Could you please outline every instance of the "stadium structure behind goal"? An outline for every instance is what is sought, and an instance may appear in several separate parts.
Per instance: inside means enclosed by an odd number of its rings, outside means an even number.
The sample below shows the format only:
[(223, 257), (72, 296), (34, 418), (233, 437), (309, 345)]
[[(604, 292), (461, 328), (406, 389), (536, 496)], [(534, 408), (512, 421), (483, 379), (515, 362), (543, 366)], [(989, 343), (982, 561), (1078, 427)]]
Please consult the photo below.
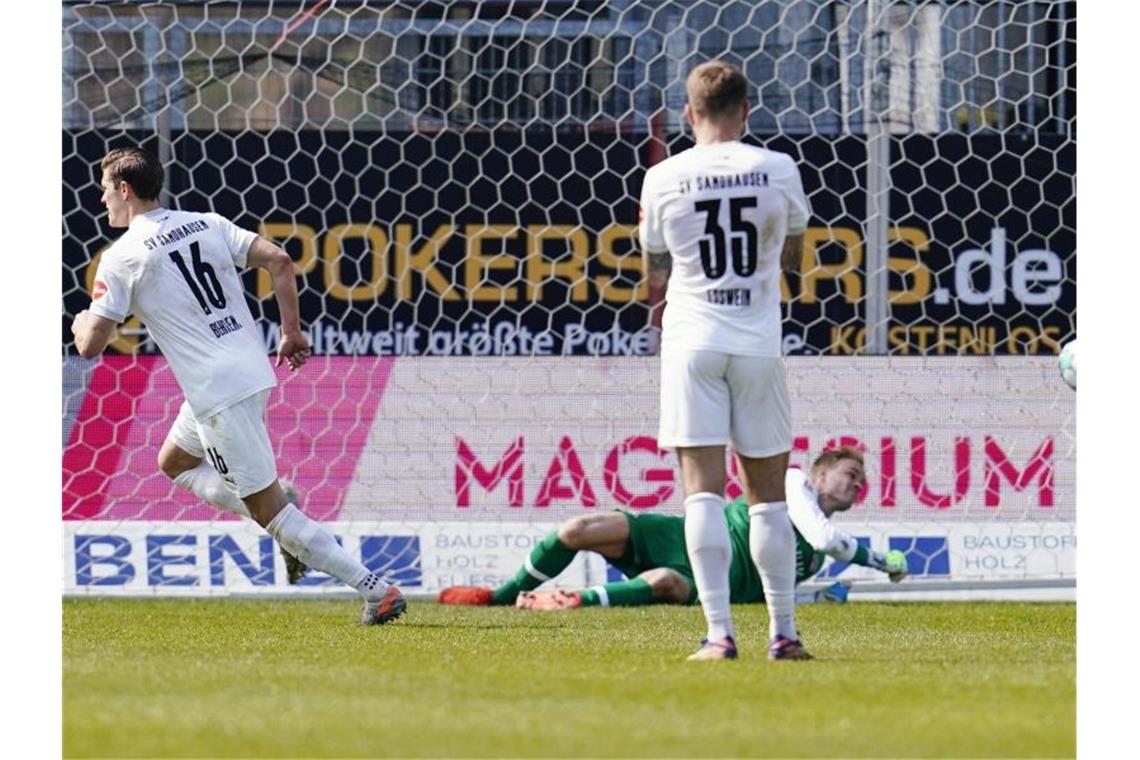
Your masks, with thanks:
[[(98, 160), (111, 147), (140, 142), (170, 164), (163, 202), (183, 209), (218, 212), (286, 247), (296, 260), (303, 316), (316, 356), (296, 377), (283, 373), (268, 414), (282, 476), (297, 485), (307, 514), (329, 523), (347, 546), (414, 595), (452, 584), (494, 584), (510, 575), (540, 536), (565, 517), (612, 508), (682, 513), (676, 459), (656, 445), (658, 365), (646, 327), (647, 292), (634, 242), (638, 196), (646, 167), (692, 144), (680, 117), (685, 72), (714, 56), (741, 65), (753, 86), (747, 139), (790, 153), (799, 164), (812, 208), (802, 271), (782, 281), (796, 466), (836, 443), (855, 443), (866, 451), (870, 482), (859, 504), (839, 520), (875, 548), (906, 550), (912, 577), (888, 590), (909, 598), (959, 594), (1067, 599), (1075, 587), (1075, 395), (1057, 376), (1056, 353), (1076, 333), (1075, 2), (825, 0), (540, 2), (311, 2), (63, 3), (63, 515), (66, 594), (330, 593), (337, 586), (319, 575), (290, 588), (269, 537), (177, 490), (155, 467), (157, 452), (182, 399), (167, 364), (136, 319), (127, 322), (105, 357), (83, 361), (70, 343), (69, 319), (88, 304), (99, 253), (114, 239), (99, 202)], [(250, 273), (247, 290), (268, 350), (275, 346), (277, 317), (268, 278)], [(575, 563), (562, 582), (595, 582), (617, 572), (595, 555)], [(885, 590), (859, 568), (832, 563), (819, 580), (853, 579), (856, 589)]]

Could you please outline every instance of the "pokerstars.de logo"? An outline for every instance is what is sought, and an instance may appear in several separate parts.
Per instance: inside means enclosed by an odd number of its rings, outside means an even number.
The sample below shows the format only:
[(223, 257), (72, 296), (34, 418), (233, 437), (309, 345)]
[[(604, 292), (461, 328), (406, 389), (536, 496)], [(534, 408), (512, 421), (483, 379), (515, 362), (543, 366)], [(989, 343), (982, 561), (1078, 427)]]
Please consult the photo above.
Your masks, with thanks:
[(103, 282), (95, 279), (92, 292), (92, 299), (97, 300), (103, 296), (107, 291), (107, 285)]

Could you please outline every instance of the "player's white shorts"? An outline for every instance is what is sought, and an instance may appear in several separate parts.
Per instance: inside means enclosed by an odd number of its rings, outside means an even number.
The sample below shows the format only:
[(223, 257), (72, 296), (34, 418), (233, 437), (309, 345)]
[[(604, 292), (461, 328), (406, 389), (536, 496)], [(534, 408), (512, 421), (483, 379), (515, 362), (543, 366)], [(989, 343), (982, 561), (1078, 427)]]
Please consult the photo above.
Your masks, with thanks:
[(270, 486), (277, 478), (276, 465), (265, 422), (265, 410), (270, 390), (265, 389), (224, 409), (202, 422), (197, 421), (185, 400), (166, 439), (190, 454), (205, 459), (219, 472), (229, 489), (241, 498), (254, 494)]
[(674, 351), (663, 351), (661, 362), (659, 445), (667, 448), (731, 444), (738, 454), (752, 458), (766, 457), (791, 451), (791, 416), (784, 361), (781, 357), (740, 356), (716, 351)]

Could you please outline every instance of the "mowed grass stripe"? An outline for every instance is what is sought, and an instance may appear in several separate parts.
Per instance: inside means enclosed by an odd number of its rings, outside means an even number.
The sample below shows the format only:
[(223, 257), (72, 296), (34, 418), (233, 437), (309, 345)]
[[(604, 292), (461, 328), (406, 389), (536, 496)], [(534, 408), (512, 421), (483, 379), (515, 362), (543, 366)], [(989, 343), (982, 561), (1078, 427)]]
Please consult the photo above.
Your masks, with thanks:
[(405, 618), (377, 629), (354, 626), (358, 606), (346, 600), (68, 599), (64, 603), (64, 755), (70, 757), (502, 757), (506, 756), (767, 757), (869, 756), (1062, 757), (1075, 754), (1075, 606), (1062, 604), (866, 604), (800, 607), (803, 639), (818, 659), (807, 663), (769, 663), (764, 656), (766, 613), (762, 607), (734, 607), (742, 653), (737, 662), (685, 663), (704, 629), (699, 608), (659, 607), (546, 613), (448, 607), (413, 601)]

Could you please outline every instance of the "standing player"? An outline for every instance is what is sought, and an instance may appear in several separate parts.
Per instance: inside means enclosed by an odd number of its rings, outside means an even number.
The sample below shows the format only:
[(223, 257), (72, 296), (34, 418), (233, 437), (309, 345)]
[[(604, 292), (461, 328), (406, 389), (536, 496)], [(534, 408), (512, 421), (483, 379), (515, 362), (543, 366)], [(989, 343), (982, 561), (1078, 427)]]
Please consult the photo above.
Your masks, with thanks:
[(685, 496), (685, 539), (708, 631), (692, 660), (733, 659), (737, 652), (729, 605), (730, 538), (724, 516), (725, 446), (732, 443), (739, 461), (743, 490), (750, 506), (750, 550), (767, 594), (771, 659), (811, 659), (799, 640), (795, 622), (795, 542), (785, 500), (784, 479), (791, 445), (790, 406), (781, 351), (780, 269), (798, 269), (809, 210), (797, 168), (789, 156), (740, 142), (748, 117), (747, 82), (740, 69), (716, 60), (697, 66), (687, 77), (685, 116), (691, 124), (697, 145), (648, 169), (643, 183), (639, 235), (650, 285), (668, 282), (662, 327), (659, 444), (677, 449)]
[(179, 485), (221, 508), (251, 517), (298, 560), (355, 588), (364, 597), (362, 624), (382, 624), (401, 615), (407, 606), (402, 594), (345, 551), (327, 530), (304, 515), (280, 485), (264, 418), (268, 395), (277, 382), (246, 302), (238, 268), (261, 267), (270, 273), (279, 308), (282, 332), (276, 362), (297, 371), (310, 356), (310, 345), (300, 330), (298, 298), (292, 260), (283, 249), (217, 215), (169, 210), (157, 205), (165, 171), (153, 155), (136, 147), (111, 150), (102, 161), (102, 197), (112, 228), (129, 228), (103, 255), (96, 274), (91, 308), (76, 315), (72, 327), (78, 352), (87, 359), (99, 355), (113, 336), (116, 325), (132, 314), (140, 318), (165, 356), (186, 398), (159, 455), (159, 467)]

